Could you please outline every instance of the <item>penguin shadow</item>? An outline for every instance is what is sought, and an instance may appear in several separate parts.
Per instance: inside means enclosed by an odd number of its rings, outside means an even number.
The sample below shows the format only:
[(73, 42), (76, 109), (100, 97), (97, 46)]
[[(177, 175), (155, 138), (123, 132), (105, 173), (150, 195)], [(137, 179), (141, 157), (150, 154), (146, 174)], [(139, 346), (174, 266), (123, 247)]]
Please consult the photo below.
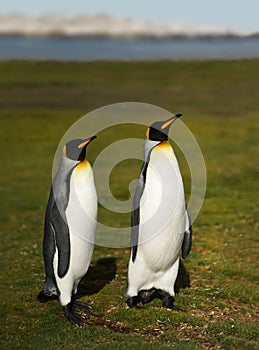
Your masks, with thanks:
[(90, 266), (86, 275), (82, 279), (79, 285), (77, 294), (75, 298), (80, 298), (84, 296), (89, 296), (97, 293), (104, 288), (104, 286), (110, 283), (115, 277), (117, 269), (116, 262), (115, 258), (110, 257), (108, 258), (102, 258), (98, 260), (95, 264)]

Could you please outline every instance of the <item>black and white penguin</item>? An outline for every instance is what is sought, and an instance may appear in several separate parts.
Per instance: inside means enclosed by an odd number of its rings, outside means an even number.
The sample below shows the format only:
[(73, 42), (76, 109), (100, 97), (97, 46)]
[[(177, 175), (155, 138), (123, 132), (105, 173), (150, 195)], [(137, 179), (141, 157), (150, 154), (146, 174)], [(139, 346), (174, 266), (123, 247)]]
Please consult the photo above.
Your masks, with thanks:
[(93, 136), (84, 140), (80, 139), (70, 141), (63, 148), (63, 152), (58, 170), (53, 180), (45, 215), (43, 250), (46, 278), (41, 291), (38, 296), (39, 301), (44, 302), (58, 297), (64, 311), (66, 318), (73, 324), (77, 326), (84, 326), (83, 315), (84, 312), (89, 312), (89, 307), (81, 302), (75, 301), (75, 296), (79, 282), (86, 273), (88, 269), (93, 253), (95, 237), (97, 214), (97, 198), (92, 168), (89, 162), (85, 159), (87, 145), (97, 137)]
[(189, 215), (186, 207), (183, 183), (177, 160), (172, 147), (168, 141), (168, 135), (169, 129), (173, 122), (182, 115), (178, 114), (165, 121), (153, 123), (147, 130), (144, 151), (144, 161), (133, 201), (133, 206), (131, 218), (131, 254), (128, 269), (128, 284), (126, 294), (128, 307), (134, 307), (139, 302), (145, 303), (150, 301), (154, 292), (159, 293), (164, 307), (171, 309), (177, 309), (174, 305), (174, 285), (178, 274), (180, 249), (182, 252), (182, 257), (186, 258), (191, 249), (192, 239), (192, 229)]

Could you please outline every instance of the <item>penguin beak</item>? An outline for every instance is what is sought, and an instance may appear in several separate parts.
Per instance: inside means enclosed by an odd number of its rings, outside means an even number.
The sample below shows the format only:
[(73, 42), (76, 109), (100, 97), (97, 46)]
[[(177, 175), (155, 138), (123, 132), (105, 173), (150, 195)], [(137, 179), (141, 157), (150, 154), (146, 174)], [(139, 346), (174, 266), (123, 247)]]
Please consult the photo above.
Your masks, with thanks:
[(85, 147), (93, 140), (97, 138), (98, 137), (94, 135), (94, 136), (91, 137), (86, 139), (80, 144), (78, 145), (78, 149), (84, 148)]
[(177, 114), (172, 117), (171, 117), (162, 124), (161, 129), (162, 130), (167, 128), (176, 120), (182, 116), (182, 114), (178, 113), (180, 114)]

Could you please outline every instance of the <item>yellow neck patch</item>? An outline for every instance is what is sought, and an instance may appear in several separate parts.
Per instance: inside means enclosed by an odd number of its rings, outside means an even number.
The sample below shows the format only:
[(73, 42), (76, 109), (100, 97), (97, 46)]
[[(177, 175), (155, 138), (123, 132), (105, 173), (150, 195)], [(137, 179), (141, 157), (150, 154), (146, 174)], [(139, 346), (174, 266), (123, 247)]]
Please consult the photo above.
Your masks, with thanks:
[(155, 147), (161, 149), (170, 148), (171, 146), (169, 142), (168, 141), (164, 141), (160, 143)]
[(78, 169), (90, 166), (90, 163), (86, 160), (84, 160), (80, 162), (76, 167)]

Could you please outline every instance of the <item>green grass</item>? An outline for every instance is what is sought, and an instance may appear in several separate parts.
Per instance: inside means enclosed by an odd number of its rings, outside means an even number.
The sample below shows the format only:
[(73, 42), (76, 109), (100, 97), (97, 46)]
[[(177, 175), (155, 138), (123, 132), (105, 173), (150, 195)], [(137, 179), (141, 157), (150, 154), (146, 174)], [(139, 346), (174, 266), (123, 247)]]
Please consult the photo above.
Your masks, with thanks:
[[(0, 336), (2, 349), (178, 349), (256, 349), (258, 345), (258, 189), (259, 83), (259, 60), (241, 61), (189, 62), (104, 62), (82, 63), (29, 62), (17, 61), (0, 63), (0, 138), (1, 160), (0, 176), (1, 298)], [(135, 310), (127, 309), (124, 298), (129, 250), (96, 247), (89, 273), (82, 282), (80, 292), (81, 300), (90, 304), (94, 313), (100, 316), (91, 316), (86, 327), (82, 329), (75, 329), (64, 319), (60, 305), (56, 301), (41, 305), (35, 300), (44, 278), (42, 251), (43, 217), (51, 179), (52, 162), (56, 148), (65, 131), (80, 117), (93, 109), (108, 104), (126, 101), (144, 102), (154, 104), (174, 112), (182, 112), (184, 121), (198, 140), (205, 159), (208, 178), (206, 199), (200, 215), (194, 224), (194, 239), (192, 252), (187, 260), (183, 262), (182, 275), (190, 278), (190, 288), (181, 289), (176, 298), (176, 304), (182, 311), (172, 312), (161, 308), (161, 300), (156, 300), (142, 308)], [(127, 161), (117, 165), (111, 175), (111, 187), (114, 195), (119, 199), (128, 199), (128, 184), (138, 173), (140, 164), (136, 161)], [(101, 208), (100, 220), (107, 223), (115, 221), (120, 226), (128, 225), (129, 215), (115, 216)], [(93, 161), (107, 142), (99, 138), (89, 146), (89, 158)], [(109, 130), (109, 136), (113, 141), (118, 135), (118, 130)], [(189, 174), (183, 166), (184, 180), (188, 184)], [(121, 180), (119, 185), (115, 182), (118, 175)], [(139, 137), (143, 130), (136, 130)]]

